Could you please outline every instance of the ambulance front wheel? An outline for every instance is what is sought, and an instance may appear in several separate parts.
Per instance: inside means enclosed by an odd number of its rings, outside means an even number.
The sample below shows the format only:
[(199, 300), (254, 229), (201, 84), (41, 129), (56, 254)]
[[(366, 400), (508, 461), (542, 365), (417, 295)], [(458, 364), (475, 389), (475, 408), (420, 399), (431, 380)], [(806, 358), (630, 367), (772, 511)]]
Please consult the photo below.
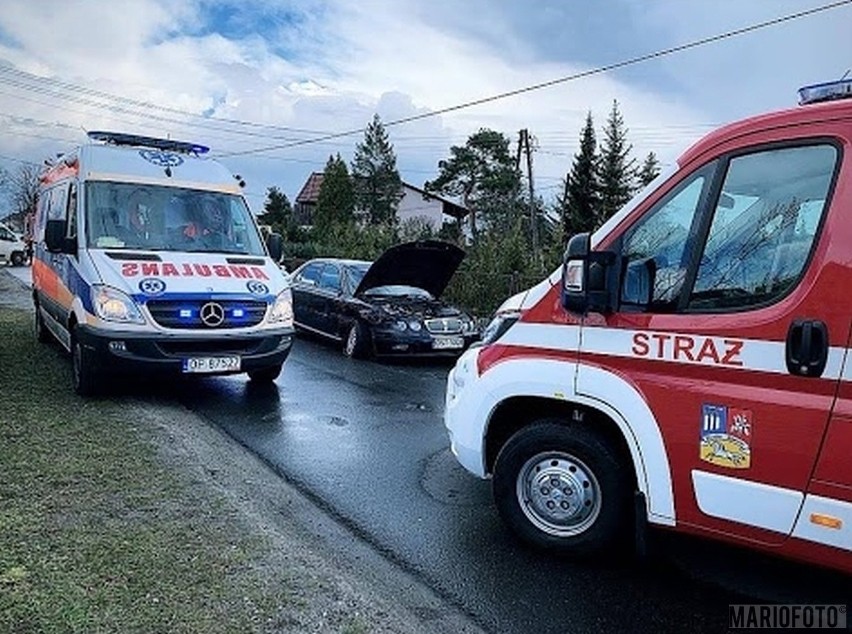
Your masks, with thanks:
[(72, 370), (72, 378), (74, 391), (81, 396), (91, 396), (97, 393), (100, 386), (98, 375), (94, 366), (94, 355), (87, 347), (83, 345), (78, 336), (74, 332), (71, 342)]
[(503, 447), (498, 455), (493, 474), (493, 492), (500, 515), (513, 531), (533, 546), (577, 557), (588, 557), (605, 553), (611, 554), (613, 546), (620, 544), (631, 526), (630, 481), (625, 472), (623, 461), (602, 435), (586, 427), (545, 418), (516, 432)]
[(260, 369), (254, 370), (248, 372), (249, 378), (254, 384), (265, 384), (272, 383), (280, 374), (282, 370), (282, 364), (278, 364)]

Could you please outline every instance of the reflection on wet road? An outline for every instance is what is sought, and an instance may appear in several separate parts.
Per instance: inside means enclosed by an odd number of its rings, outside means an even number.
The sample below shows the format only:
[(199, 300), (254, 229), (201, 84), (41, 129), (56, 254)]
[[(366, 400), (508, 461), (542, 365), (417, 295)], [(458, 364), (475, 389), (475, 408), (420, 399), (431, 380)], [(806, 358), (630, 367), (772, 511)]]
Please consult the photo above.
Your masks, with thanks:
[[(300, 338), (274, 387), (254, 390), (243, 377), (209, 379), (180, 399), (257, 454), (275, 470), (380, 549), (474, 616), (487, 630), (503, 633), (718, 631), (725, 630), (729, 603), (756, 603), (762, 600), (734, 593), (738, 589), (788, 602), (832, 602), (827, 593), (833, 579), (810, 569), (764, 560), (732, 549), (665, 537), (665, 552), (676, 554), (642, 569), (634, 564), (583, 564), (556, 559), (520, 546), (502, 526), (492, 502), (489, 483), (475, 479), (460, 468), (450, 453), (441, 418), (445, 381), (450, 364), (388, 364), (345, 359), (335, 348)], [(786, 575), (798, 581), (767, 588), (767, 578)]]

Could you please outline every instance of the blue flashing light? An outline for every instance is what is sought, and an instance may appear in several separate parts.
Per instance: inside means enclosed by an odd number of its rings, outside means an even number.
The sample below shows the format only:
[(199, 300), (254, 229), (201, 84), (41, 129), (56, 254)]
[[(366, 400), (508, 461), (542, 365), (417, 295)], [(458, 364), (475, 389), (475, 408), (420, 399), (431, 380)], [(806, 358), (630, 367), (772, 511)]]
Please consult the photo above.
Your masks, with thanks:
[(237, 319), (241, 318), (245, 316), (245, 312), (244, 309), (240, 308), (234, 308), (232, 312), (232, 316)]
[(90, 139), (112, 145), (125, 146), (147, 147), (167, 151), (189, 154), (200, 155), (209, 152), (209, 147), (195, 143), (150, 137), (132, 134), (103, 131), (91, 131), (86, 134)]
[(192, 310), (190, 309), (181, 309), (180, 308), (179, 313), (180, 318), (185, 319), (190, 319), (192, 316)]
[(799, 105), (804, 105), (842, 99), (852, 98), (852, 79), (843, 79), (836, 81), (828, 82), (806, 86), (799, 89)]

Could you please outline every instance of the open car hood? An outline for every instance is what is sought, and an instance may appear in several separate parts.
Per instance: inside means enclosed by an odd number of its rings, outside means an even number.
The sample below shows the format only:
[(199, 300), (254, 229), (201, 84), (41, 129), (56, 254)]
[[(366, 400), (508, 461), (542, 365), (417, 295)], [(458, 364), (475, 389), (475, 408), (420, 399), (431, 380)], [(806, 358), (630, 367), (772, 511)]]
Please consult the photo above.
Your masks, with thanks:
[(446, 242), (426, 240), (406, 243), (394, 246), (385, 251), (369, 268), (355, 291), (356, 296), (373, 288), (389, 285), (405, 285), (424, 289), (437, 298), (442, 294), (465, 255), (464, 251), (455, 245)]

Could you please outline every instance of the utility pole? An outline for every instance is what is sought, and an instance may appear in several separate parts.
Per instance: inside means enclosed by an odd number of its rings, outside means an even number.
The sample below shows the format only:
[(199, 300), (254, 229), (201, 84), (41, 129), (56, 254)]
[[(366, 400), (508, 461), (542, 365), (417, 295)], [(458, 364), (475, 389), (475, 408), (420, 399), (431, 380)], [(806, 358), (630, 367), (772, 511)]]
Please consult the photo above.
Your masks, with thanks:
[(519, 167), (521, 152), (525, 153), (528, 184), (532, 247), (534, 258), (538, 262), (539, 252), (539, 242), (537, 216), (535, 202), (533, 172), (532, 151), (528, 129), (522, 129), (520, 132), (516, 164)]

